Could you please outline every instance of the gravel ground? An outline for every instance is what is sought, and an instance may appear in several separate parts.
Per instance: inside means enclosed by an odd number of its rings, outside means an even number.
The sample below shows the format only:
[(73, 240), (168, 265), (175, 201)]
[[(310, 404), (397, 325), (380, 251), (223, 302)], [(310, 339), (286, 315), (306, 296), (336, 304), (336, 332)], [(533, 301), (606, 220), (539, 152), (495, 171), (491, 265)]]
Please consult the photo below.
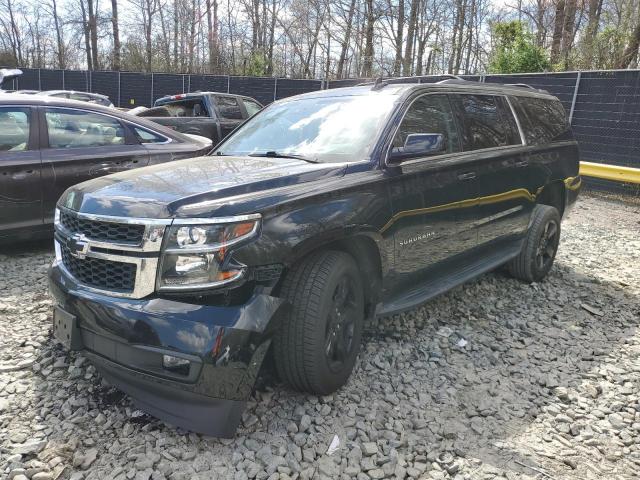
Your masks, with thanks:
[(287, 479), (291, 478), (560, 479), (619, 479), (640, 478), (640, 333), (635, 329), (640, 319), (640, 206), (584, 195), (564, 225), (561, 249), (551, 276), (542, 284), (526, 285), (498, 273), (488, 274), (406, 314), (385, 318), (369, 326), (357, 367), (348, 385), (335, 395), (321, 398), (291, 392), (269, 379), (256, 393), (234, 440), (219, 440), (177, 430), (137, 411), (121, 393), (105, 384), (81, 355), (67, 355), (51, 342), (50, 331), (52, 303), (47, 294), (46, 271), (53, 255), (47, 243), (0, 254), (0, 477), (20, 480), (75, 479)]

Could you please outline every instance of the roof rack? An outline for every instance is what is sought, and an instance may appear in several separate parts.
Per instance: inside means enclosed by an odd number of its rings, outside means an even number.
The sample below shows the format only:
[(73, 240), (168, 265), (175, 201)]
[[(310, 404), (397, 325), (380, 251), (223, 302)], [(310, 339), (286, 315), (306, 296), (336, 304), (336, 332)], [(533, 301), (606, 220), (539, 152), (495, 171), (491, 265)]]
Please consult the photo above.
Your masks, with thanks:
[[(452, 74), (447, 74), (449, 73), (440, 75), (438, 76), (445, 77), (449, 77), (449, 78), (461, 81), (468, 81), (458, 75)], [(442, 80), (438, 82), (435, 83), (440, 83), (445, 81), (447, 80)]]

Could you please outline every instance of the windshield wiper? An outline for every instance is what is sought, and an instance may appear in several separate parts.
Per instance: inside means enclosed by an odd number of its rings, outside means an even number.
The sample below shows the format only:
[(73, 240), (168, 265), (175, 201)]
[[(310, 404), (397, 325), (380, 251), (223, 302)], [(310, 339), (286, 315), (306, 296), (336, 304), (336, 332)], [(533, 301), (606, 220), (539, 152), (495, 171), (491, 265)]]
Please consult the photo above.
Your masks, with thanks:
[(268, 151), (260, 153), (252, 153), (247, 156), (257, 157), (278, 158), (283, 158), (296, 159), (304, 161), (310, 163), (319, 163), (319, 161), (314, 159), (309, 158), (298, 154), (292, 153), (282, 153), (271, 150), (273, 151)]

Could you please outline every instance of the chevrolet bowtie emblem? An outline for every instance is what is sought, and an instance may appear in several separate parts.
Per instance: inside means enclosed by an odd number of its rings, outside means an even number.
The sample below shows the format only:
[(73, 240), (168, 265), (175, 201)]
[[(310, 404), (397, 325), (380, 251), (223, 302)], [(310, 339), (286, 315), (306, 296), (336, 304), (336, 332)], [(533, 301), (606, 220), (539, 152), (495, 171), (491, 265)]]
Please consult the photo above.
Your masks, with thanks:
[(72, 256), (81, 259), (85, 258), (89, 250), (89, 244), (85, 236), (81, 234), (75, 234), (68, 238), (66, 246)]

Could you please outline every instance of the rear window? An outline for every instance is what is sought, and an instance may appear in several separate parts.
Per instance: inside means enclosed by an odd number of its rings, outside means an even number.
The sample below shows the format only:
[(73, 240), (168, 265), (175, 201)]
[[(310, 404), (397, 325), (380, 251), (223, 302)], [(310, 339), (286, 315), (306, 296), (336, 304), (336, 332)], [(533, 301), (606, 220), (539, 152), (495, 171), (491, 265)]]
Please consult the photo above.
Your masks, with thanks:
[(529, 97), (515, 97), (513, 101), (522, 125), (527, 143), (533, 145), (543, 144), (555, 141), (571, 140), (573, 138), (565, 111), (560, 101), (556, 100), (545, 99)]
[(452, 100), (459, 110), (462, 121), (462, 136), (465, 150), (475, 150), (522, 144), (513, 114), (504, 98), (487, 95), (453, 95)]
[(164, 104), (161, 106), (167, 109), (172, 117), (208, 117), (207, 111), (202, 99), (198, 98), (196, 99), (189, 99), (181, 100)]

